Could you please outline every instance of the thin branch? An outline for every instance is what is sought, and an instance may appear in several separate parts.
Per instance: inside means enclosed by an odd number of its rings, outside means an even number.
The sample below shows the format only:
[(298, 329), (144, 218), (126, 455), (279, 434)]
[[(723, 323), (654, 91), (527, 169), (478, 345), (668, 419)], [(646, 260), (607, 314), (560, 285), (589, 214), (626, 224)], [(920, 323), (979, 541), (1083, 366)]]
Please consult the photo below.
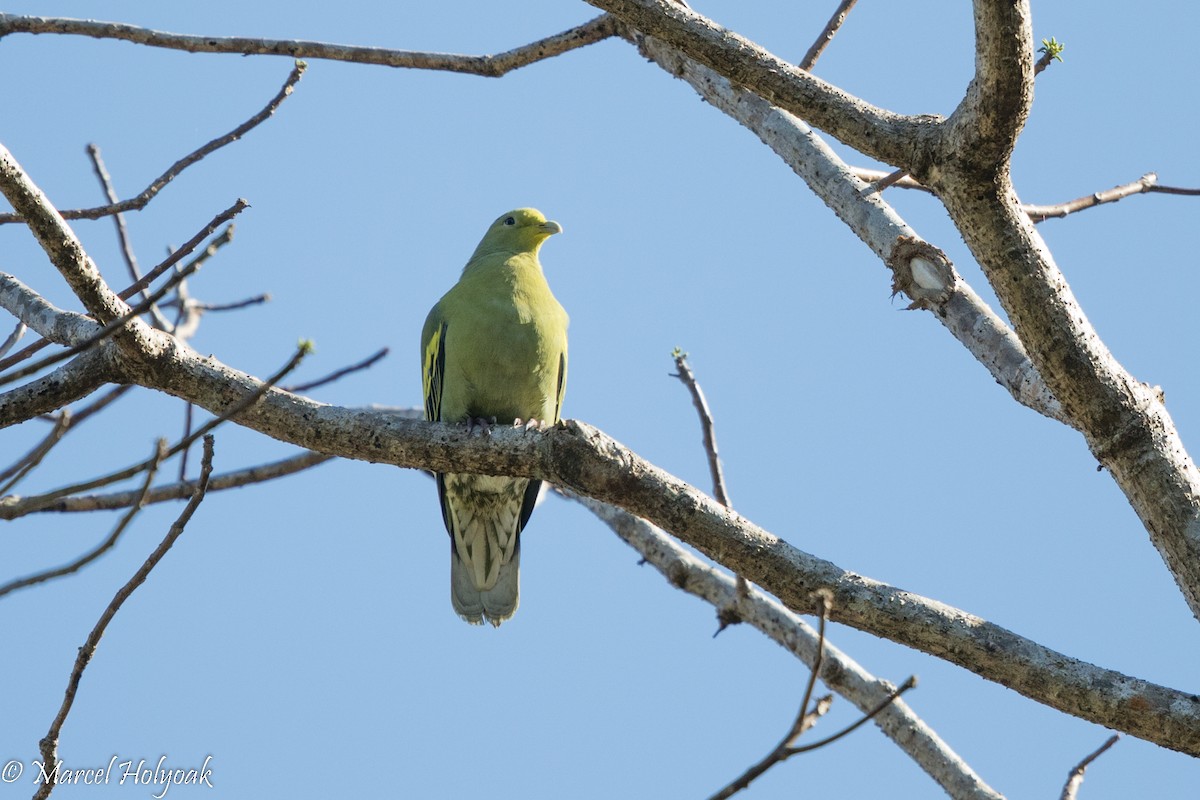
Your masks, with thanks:
[[(102, 495), (83, 495), (67, 496), (35, 508), (28, 508), (26, 503), (40, 498), (19, 498), (0, 505), (0, 519), (10, 519), (36, 512), (89, 512), (125, 508), (138, 501), (138, 490), (129, 490)], [(278, 461), (216, 476), (210, 479), (208, 491), (213, 492), (256, 484), (298, 473), (329, 461), (336, 457), (307, 450), (302, 454)], [(192, 480), (154, 487), (147, 493), (144, 504), (148, 505), (187, 498), (195, 490), (196, 482)]]
[(910, 676), (876, 707), (845, 728), (825, 738), (809, 744), (790, 748), (788, 754), (790, 756), (817, 749), (828, 745), (850, 734), (867, 722), (871, 720), (902, 695), (918, 685), (917, 676)]
[(676, 348), (672, 355), (678, 372), (672, 375), (679, 378), (689, 391), (701, 422), (703, 441), (708, 460), (712, 480), (715, 499), (728, 508), (732, 508), (715, 439), (715, 428), (712, 416), (703, 391), (696, 380), (687, 360), (687, 354)]
[(816, 39), (798, 66), (804, 70), (811, 71), (824, 50), (832, 40), (844, 22), (858, 0), (841, 0), (838, 7), (820, 35)]
[(873, 191), (880, 192), (891, 186), (901, 182), (905, 179), (909, 177), (907, 171), (903, 169), (898, 169), (880, 178), (874, 182), (871, 187)]
[[(121, 202), (115, 202), (115, 195), (110, 194), (110, 205), (86, 209), (63, 210), (59, 212), (64, 219), (98, 219), (105, 216), (133, 210), (141, 210), (169, 183), (184, 170), (213, 152), (237, 140), (274, 114), (280, 105), (289, 95), (307, 67), (301, 60), (295, 66), (277, 95), (259, 112), (228, 133), (209, 142), (176, 162), (135, 197)], [(0, 224), (24, 221), (22, 215), (15, 214), (0, 214)], [(0, 15), (0, 31), (2, 31), (5, 15)]]
[[(107, 627), (121, 606), (144, 581), (166, 554), (183, 532), (205, 495), (208, 479), (212, 471), (213, 437), (205, 438), (204, 454), (200, 479), (189, 502), (158, 546), (124, 586), (119, 589), (102, 614), (81, 648), (75, 661), (60, 708), (46, 735), (39, 743), (44, 768), (52, 769), (57, 760), (57, 747), (61, 729), (71, 709), (84, 671), (90, 662)], [(48, 781), (41, 785), (34, 796), (34, 800), (43, 800), (49, 796), (55, 785), (53, 781)]]
[(72, 423), (71, 430), (76, 430), (82, 422), (99, 412), (133, 388), (132, 383), (114, 387), (114, 388), (86, 406), (72, 413)]
[(156, 447), (154, 462), (146, 472), (146, 477), (141, 488), (136, 492), (137, 498), (130, 505), (129, 511), (124, 515), (107, 538), (96, 547), (73, 561), (63, 566), (31, 575), (0, 586), (0, 597), (17, 590), (42, 583), (74, 573), (93, 561), (114, 547), (120, 536), (145, 505), (146, 497), (162, 459), (166, 456), (166, 441), (160, 439)]
[(178, 270), (157, 290), (147, 295), (146, 299), (114, 319), (91, 336), (72, 346), (12, 372), (0, 376), (0, 386), (36, 373), (54, 364), (90, 349), (122, 330), (126, 324), (151, 308), (171, 290), (200, 268), (221, 244), (231, 239), (233, 226), (229, 225), (221, 235), (194, 259)]
[[(1036, 223), (1051, 218), (1061, 218), (1078, 211), (1117, 201), (1133, 195), (1158, 193), (1185, 196), (1200, 196), (1200, 189), (1159, 185), (1156, 173), (1147, 173), (1137, 180), (1063, 203), (1050, 205), (1022, 204), (1021, 208)], [(873, 183), (873, 188), (880, 190), (889, 186), (932, 193), (931, 189), (902, 171), (890, 172), (866, 168), (856, 167), (851, 169), (855, 176), (864, 181)]]
[(0, 481), (8, 481), (0, 485), (0, 496), (6, 495), (31, 471), (39, 465), (46, 455), (63, 437), (72, 423), (72, 416), (69, 409), (65, 409), (59, 414), (53, 429), (33, 449), (9, 467), (0, 473)]
[(355, 364), (345, 367), (318, 379), (305, 383), (281, 388), (285, 391), (296, 393), (301, 393), (335, 381), (351, 373), (369, 368), (390, 353), (390, 348), (384, 347), (366, 359)]
[(1119, 735), (1114, 734), (1100, 747), (1085, 758), (1071, 770), (1063, 790), (1060, 796), (1060, 800), (1075, 800), (1084, 778), (1084, 774), (1088, 766), (1121, 739)]
[(210, 303), (193, 303), (192, 307), (202, 312), (220, 312), (238, 310), (252, 306), (270, 302), (272, 298), (269, 293), (263, 293), (243, 300), (220, 304)]
[[(167, 258), (139, 280), (118, 294), (122, 300), (127, 300), (148, 286), (156, 279), (193, 251), (203, 240), (208, 238), (217, 228), (226, 223), (250, 205), (243, 199), (238, 199), (231, 207), (218, 214), (194, 236), (178, 249), (172, 252)], [(17, 363), (28, 358), (51, 343), (49, 339), (42, 338), (10, 356), (0, 361), (0, 371), (7, 369)], [(231, 235), (231, 231), (228, 227), (222, 235), (224, 237)]]
[(1036, 223), (1051, 218), (1063, 218), (1074, 212), (1117, 201), (1133, 195), (1145, 193), (1164, 193), (1181, 195), (1200, 196), (1200, 189), (1184, 189), (1176, 187), (1165, 187), (1157, 185), (1157, 175), (1151, 172), (1134, 181), (1055, 205), (1033, 205), (1023, 204), (1022, 208)]
[[(169, 458), (186, 449), (193, 443), (222, 423), (244, 411), (254, 404), (286, 375), (291, 372), (312, 349), (310, 342), (301, 342), (295, 353), (281, 369), (227, 409), (168, 449), (164, 458)], [(149, 468), (154, 462), (150, 459), (103, 476), (52, 491), (42, 495), (22, 499), (19, 504), (11, 502), (0, 505), (0, 519), (14, 519), (14, 510), (20, 506), (25, 514), (41, 509), (54, 500), (130, 478)]]
[[(147, 287), (156, 279), (193, 252), (199, 245), (221, 226), (229, 222), (250, 205), (246, 200), (239, 198), (233, 205), (217, 215), (196, 234), (177, 249), (173, 250), (164, 260), (144, 276), (118, 294), (121, 299), (126, 300)], [(208, 245), (198, 258), (201, 264), (215, 253), (214, 248), (218, 249), (231, 240), (235, 226), (231, 224), (226, 226), (225, 230)]]
[(18, 322), (15, 328), (0, 346), (0, 358), (4, 357), (21, 339), (28, 328), (23, 322)]
[[(116, 212), (113, 217), (120, 248), (132, 281), (137, 282), (142, 277), (136, 256), (128, 232), (124, 213)], [(86, 149), (93, 166), (93, 170), (110, 205), (119, 202), (112, 180), (101, 155), (99, 146), (91, 142)], [(171, 331), (169, 323), (154, 303), (147, 308), (159, 330)]]
[(463, 55), (344, 45), (313, 41), (189, 35), (158, 31), (120, 23), (63, 18), (53, 18), (0, 14), (0, 37), (13, 33), (80, 35), (103, 39), (116, 39), (148, 46), (192, 52), (285, 56), (295, 58), (322, 59), (392, 67), (447, 71), (499, 78), (508, 72), (608, 38), (616, 33), (614, 22), (605, 14), (576, 27), (496, 55)]
[(831, 595), (827, 592), (817, 592), (821, 612), (818, 618), (818, 638), (815, 662), (811, 667), (800, 707), (789, 731), (770, 753), (712, 796), (709, 800), (725, 800), (740, 791), (749, 787), (752, 782), (774, 766), (790, 757), (796, 740), (805, 732), (813, 727), (831, 706), (832, 697), (826, 697), (810, 710), (809, 705), (816, 682), (824, 662), (825, 632), (832, 604)]
[[(114, 222), (121, 251), (132, 281), (136, 282), (142, 277), (127, 229), (125, 218), (122, 212), (118, 211), (113, 213)], [(110, 206), (117, 204), (119, 200), (112, 182), (111, 177), (102, 158), (99, 146), (94, 143), (89, 143), (85, 149), (92, 162), (94, 173), (97, 177), (106, 198)]]
[[(187, 441), (191, 434), (193, 426), (193, 416), (195, 405), (186, 401), (184, 403), (184, 421), (182, 439)], [(190, 451), (190, 446), (183, 448), (180, 453), (179, 474), (179, 481), (182, 482), (186, 481), (187, 473), (187, 467)]]

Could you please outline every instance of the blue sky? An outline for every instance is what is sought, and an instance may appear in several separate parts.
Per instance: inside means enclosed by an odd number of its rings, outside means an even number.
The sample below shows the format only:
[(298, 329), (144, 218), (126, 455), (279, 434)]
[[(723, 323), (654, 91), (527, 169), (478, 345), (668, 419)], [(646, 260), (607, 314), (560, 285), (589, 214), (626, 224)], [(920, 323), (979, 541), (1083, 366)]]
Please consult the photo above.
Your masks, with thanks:
[[(712, 405), (732, 499), (738, 511), (798, 547), (852, 570), (973, 612), (1072, 656), (1183, 690), (1196, 689), (1197, 627), (1140, 523), (1078, 435), (1015, 404), (929, 314), (903, 311), (884, 268), (757, 138), (614, 39), (496, 79), (315, 61), (275, 118), (182, 175), (129, 224), (142, 264), (152, 264), (240, 196), (250, 200), (234, 241), (190, 283), (193, 295), (215, 303), (271, 292), (269, 305), (206, 319), (193, 346), (258, 376), (273, 373), (303, 336), (318, 346), (297, 377), (313, 378), (390, 346), (388, 360), (312, 395), (339, 405), (420, 403), (417, 339), (427, 310), (452, 283), (491, 219), (509, 208), (533, 204), (565, 227), (541, 252), (550, 284), (571, 315), (571, 369), (564, 414), (598, 426), (651, 461), (702, 488), (709, 485), (698, 425), (685, 389), (670, 376), (672, 347), (685, 348)], [(580, 506), (548, 498), (523, 535), (521, 611), (498, 631), (464, 626), (449, 609), (447, 544), (430, 479), (391, 467), (339, 461), (284, 481), (209, 496), (174, 549), (115, 618), (85, 676), (59, 747), (68, 766), (106, 764), (112, 755), (191, 766), (210, 756), (219, 797), (325, 797), (353, 791), (400, 797), (706, 797), (770, 749), (792, 722), (806, 670), (754, 630), (734, 628), (713, 639), (714, 610), (671, 588)], [(275, 93), (292, 67), (286, 58), (193, 55), (75, 37), (12, 36), (0, 43), (0, 139), (61, 208), (101, 202), (83, 148), (98, 143), (121, 195), (132, 196), (183, 154), (240, 123)], [(1013, 162), (1023, 201), (1060, 202), (1157, 172), (1162, 183), (1200, 187), (1193, 37), (1200, 9), (1101, 3), (1034, 3), (1035, 35), (1066, 42), (1065, 60), (1038, 78), (1034, 110)], [(1200, 382), (1193, 357), (1200, 272), (1190, 234), (1200, 216), (1196, 199), (1147, 195), (1043, 224), (1041, 230), (1098, 333), (1136, 378), (1162, 387), (1185, 444), (1200, 447)], [(279, 2), (123, 3), (9, 2), (7, 12), (111, 19), (178, 32), (311, 39), (421, 50), (496, 53), (592, 18), (590, 5), (563, 2), (343, 3), (335, 9)], [(902, 646), (834, 625), (829, 638), (882, 678), (921, 677), (909, 704), (996, 789), (1010, 796), (1055, 796), (1071, 767), (1109, 734)], [(75, 652), (107, 602), (163, 536), (179, 506), (148, 509), (109, 556), (76, 577), (0, 599), (6, 691), (0, 699), (0, 760), (30, 760), (58, 707)], [(860, 4), (815, 71), (854, 94), (901, 112), (950, 113), (972, 75), (970, 4)], [(773, 769), (744, 796), (764, 800), (837, 790), (847, 796), (938, 796), (937, 786), (870, 725), (840, 743)], [(141, 391), (73, 434), (21, 491), (40, 491), (146, 457), (156, 437), (178, 435), (182, 403)], [(1200, 780), (1196, 761), (1127, 737), (1090, 769), (1080, 797), (1182, 796)], [(28, 518), (5, 528), (3, 580), (58, 564), (106, 537), (115, 514)], [(694, 7), (792, 61), (801, 57), (836, 4), (713, 2)], [(923, 237), (945, 250), (974, 288), (996, 306), (982, 276), (934, 199), (890, 189), (888, 198)], [(79, 308), (25, 230), (2, 228), (0, 265), (66, 308)], [(219, 472), (281, 457), (292, 448), (228, 426), (216, 438)], [(125, 282), (111, 222), (74, 225), (110, 281)], [(54, 797), (144, 797), (142, 787), (59, 787)], [(5, 463), (45, 431), (29, 426), (0, 434)], [(856, 716), (840, 699), (817, 733), (830, 733)], [(201, 796), (209, 790), (174, 787), (169, 796)], [(837, 146), (850, 164), (873, 165)]]

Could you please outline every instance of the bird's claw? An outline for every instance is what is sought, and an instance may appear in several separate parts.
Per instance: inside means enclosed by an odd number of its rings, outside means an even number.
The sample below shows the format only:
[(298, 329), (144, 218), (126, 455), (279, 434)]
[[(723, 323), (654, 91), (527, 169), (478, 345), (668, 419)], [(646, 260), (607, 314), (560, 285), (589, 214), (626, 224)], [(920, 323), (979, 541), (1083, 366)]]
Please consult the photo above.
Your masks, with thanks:
[(486, 437), (491, 437), (491, 425), (494, 425), (496, 421), (495, 417), (488, 419), (477, 417), (468, 417), (467, 422), (467, 433), (469, 437), (477, 426), (482, 431), (482, 435)]
[(514, 428), (521, 428), (524, 433), (532, 431), (540, 431), (550, 427), (546, 422), (535, 418), (531, 418), (523, 422), (520, 418), (516, 418), (513, 424)]

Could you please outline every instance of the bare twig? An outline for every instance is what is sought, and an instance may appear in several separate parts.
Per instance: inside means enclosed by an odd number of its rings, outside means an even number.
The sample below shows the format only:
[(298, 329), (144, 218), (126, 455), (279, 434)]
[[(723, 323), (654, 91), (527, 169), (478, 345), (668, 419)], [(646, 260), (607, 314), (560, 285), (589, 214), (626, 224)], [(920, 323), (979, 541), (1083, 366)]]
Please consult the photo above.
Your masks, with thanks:
[[(306, 68), (305, 62), (299, 61), (295, 66), (277, 95), (259, 112), (228, 133), (209, 142), (176, 162), (139, 194), (135, 197), (121, 202), (115, 202), (115, 196), (111, 196), (109, 205), (86, 209), (63, 210), (59, 212), (64, 219), (98, 219), (104, 216), (132, 210), (141, 210), (169, 183), (185, 169), (213, 152), (240, 138), (252, 129), (270, 117), (290, 94)], [(21, 214), (0, 214), (0, 224), (23, 221)], [(3, 29), (4, 15), (0, 15), (0, 29)]]
[[(284, 376), (293, 370), (312, 349), (311, 343), (304, 341), (300, 345), (284, 367), (263, 382), (245, 397), (186, 437), (169, 448), (164, 458), (168, 458), (182, 451), (225, 421), (237, 415), (255, 403)], [(0, 505), (0, 519), (14, 519), (19, 508), (24, 515), (45, 507), (57, 499), (130, 478), (149, 468), (154, 461), (150, 459), (106, 475), (52, 491), (42, 495)]]
[(197, 271), (222, 243), (229, 241), (232, 235), (232, 224), (222, 234), (193, 260), (178, 270), (157, 290), (147, 295), (145, 300), (114, 319), (93, 335), (74, 345), (15, 371), (0, 376), (0, 386), (30, 375), (89, 349), (121, 330), (128, 322), (151, 308), (173, 288), (182, 283), (188, 276)]
[(96, 547), (73, 561), (63, 566), (31, 575), (0, 586), (0, 597), (22, 588), (28, 587), (71, 574), (95, 560), (112, 548), (133, 519), (145, 505), (147, 493), (157, 473), (158, 466), (166, 451), (166, 441), (160, 439), (156, 447), (154, 462), (146, 472), (146, 476), (142, 486), (136, 493), (136, 499), (130, 506), (129, 510), (121, 519), (107, 538)]
[(697, 381), (687, 361), (687, 355), (677, 347), (672, 354), (678, 372), (672, 375), (681, 380), (688, 389), (700, 418), (704, 444), (709, 464), (715, 499), (727, 508), (732, 508), (726, 487), (721, 463), (716, 445), (713, 419), (703, 392)]
[[(124, 384), (113, 388), (91, 403), (82, 407), (77, 411), (71, 411), (72, 419), (69, 431), (75, 430), (84, 421), (102, 410), (121, 396), (133, 388), (136, 384)], [(45, 421), (57, 424), (59, 414), (48, 414), (39, 418)]]
[(816, 593), (820, 608), (816, 661), (811, 667), (800, 707), (792, 726), (777, 746), (765, 757), (712, 796), (711, 800), (725, 800), (745, 788), (776, 764), (785, 760), (791, 756), (795, 741), (806, 731), (813, 727), (831, 706), (832, 698), (828, 696), (822, 699), (810, 710), (809, 705), (816, 682), (823, 665), (825, 648), (825, 632), (832, 604), (832, 596), (827, 590)]
[[(126, 300), (147, 287), (156, 279), (193, 251), (202, 241), (210, 236), (217, 228), (226, 223), (250, 205), (243, 199), (239, 199), (229, 208), (217, 215), (199, 232), (166, 259), (139, 280), (118, 294), (121, 299)], [(7, 369), (13, 365), (28, 358), (51, 343), (48, 339), (42, 338), (10, 356), (0, 361), (0, 370)], [(222, 233), (222, 238), (231, 236), (231, 227)]]
[[(213, 447), (213, 437), (209, 436), (205, 439), (203, 463), (200, 478), (189, 502), (158, 546), (124, 586), (120, 588), (103, 612), (96, 624), (80, 649), (71, 673), (61, 706), (46, 735), (39, 743), (39, 749), (46, 769), (52, 769), (57, 759), (57, 747), (61, 729), (71, 709), (84, 671), (92, 658), (107, 627), (121, 606), (144, 581), (165, 555), (182, 533), (204, 497), (212, 469)], [(35, 800), (43, 800), (50, 795), (55, 785), (53, 781), (46, 781), (34, 795)]]
[[(113, 217), (121, 251), (132, 281), (137, 282), (142, 277), (135, 253), (129, 237), (124, 214), (116, 211)], [(93, 170), (110, 205), (120, 202), (100, 152), (99, 146), (91, 142), (86, 149), (93, 165)], [(156, 305), (151, 304), (148, 309), (158, 329), (170, 331), (169, 324)]]
[(286, 391), (294, 393), (304, 392), (335, 381), (348, 374), (368, 368), (384, 357), (391, 351), (386, 346), (361, 362), (345, 367), (318, 379), (305, 383), (281, 388)]
[(832, 743), (848, 735), (872, 719), (906, 692), (914, 688), (919, 684), (916, 675), (910, 677), (874, 708), (845, 728), (825, 738), (806, 745), (789, 748), (788, 756), (814, 750)]
[(53, 429), (28, 453), (9, 467), (0, 473), (0, 481), (8, 481), (0, 485), (0, 497), (8, 494), (14, 486), (39, 464), (45, 456), (63, 437), (72, 423), (72, 416), (69, 409), (64, 409), (58, 416)]
[[(148, 286), (159, 277), (193, 252), (199, 245), (221, 226), (226, 224), (250, 205), (246, 200), (239, 198), (233, 205), (213, 218), (204, 228), (177, 249), (173, 251), (159, 264), (139, 280), (119, 293), (120, 299), (127, 300), (135, 294)], [(229, 242), (233, 236), (234, 225), (227, 225), (224, 231), (210, 243), (198, 258), (201, 264), (214, 254), (215, 250)]]
[(1160, 193), (1190, 196), (1200, 196), (1200, 189), (1161, 186), (1157, 184), (1157, 174), (1147, 173), (1137, 180), (1056, 205), (1023, 205), (1022, 209), (1037, 223), (1050, 218), (1063, 218), (1074, 212), (1117, 201), (1133, 195), (1145, 193)]
[[(184, 408), (184, 422), (182, 440), (188, 440), (192, 432), (194, 404), (185, 401)], [(180, 453), (179, 476), (179, 481), (182, 482), (186, 481), (188, 459), (190, 451), (190, 446), (183, 448)]]
[[(1051, 218), (1061, 218), (1078, 211), (1117, 201), (1133, 195), (1156, 193), (1184, 196), (1200, 196), (1200, 188), (1191, 188), (1159, 185), (1156, 173), (1147, 173), (1137, 180), (1063, 203), (1048, 205), (1024, 204), (1020, 207), (1036, 223)], [(879, 170), (857, 167), (852, 169), (855, 176), (872, 184), (872, 188), (877, 191), (893, 185), (899, 188), (911, 189), (932, 193), (930, 189), (902, 171), (889, 173)]]
[(898, 169), (878, 179), (872, 184), (871, 189), (876, 192), (880, 192), (891, 186), (899, 183), (909, 177), (907, 171), (903, 169)]
[(838, 7), (820, 35), (816, 39), (798, 66), (802, 69), (810, 71), (826, 47), (832, 40), (846, 19), (850, 11), (858, 0), (841, 0)]
[[(128, 233), (123, 212), (118, 211), (113, 213), (114, 221), (123, 256), (132, 281), (139, 281), (141, 275)], [(119, 201), (109, 173), (102, 158), (99, 146), (94, 143), (88, 143), (86, 150), (92, 162), (94, 172), (108, 201), (109, 205), (116, 205)]]
[(243, 300), (220, 304), (208, 303), (193, 303), (192, 307), (202, 312), (220, 312), (238, 310), (254, 305), (264, 304), (271, 301), (271, 295), (268, 293), (263, 293)]
[(1084, 778), (1084, 774), (1088, 766), (1116, 743), (1120, 739), (1119, 735), (1114, 734), (1100, 747), (1085, 758), (1070, 771), (1068, 779), (1060, 796), (1060, 800), (1075, 800)]
[(304, 40), (282, 40), (192, 35), (163, 32), (119, 23), (63, 18), (53, 18), (0, 14), (0, 38), (11, 33), (63, 34), (122, 40), (148, 46), (195, 52), (286, 56), (294, 58), (322, 59), (392, 67), (448, 71), (497, 78), (511, 71), (605, 39), (615, 34), (617, 25), (606, 14), (568, 30), (496, 55), (463, 55), (344, 45)]
[(4, 357), (11, 349), (23, 336), (28, 327), (22, 322), (18, 322), (11, 334), (0, 344), (0, 358)]
[[(89, 512), (125, 508), (138, 501), (138, 490), (129, 490), (100, 495), (67, 496), (34, 509), (27, 509), (26, 503), (40, 498), (20, 498), (0, 506), (0, 519), (9, 519), (36, 512)], [(294, 474), (327, 462), (336, 457), (310, 451), (286, 459), (211, 477), (207, 491), (212, 492), (251, 485)], [(146, 495), (144, 504), (148, 505), (187, 498), (195, 488), (196, 482), (192, 480), (154, 487)]]

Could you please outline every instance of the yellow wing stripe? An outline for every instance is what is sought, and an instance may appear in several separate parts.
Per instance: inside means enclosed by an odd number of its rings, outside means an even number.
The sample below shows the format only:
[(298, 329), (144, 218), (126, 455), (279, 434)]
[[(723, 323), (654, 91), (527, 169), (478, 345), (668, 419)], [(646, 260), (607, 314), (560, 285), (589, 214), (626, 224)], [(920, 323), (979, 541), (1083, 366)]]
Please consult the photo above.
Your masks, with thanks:
[(423, 384), (425, 418), (430, 421), (440, 421), (445, 359), (445, 338), (448, 325), (444, 323), (434, 330), (426, 346), (424, 359)]

